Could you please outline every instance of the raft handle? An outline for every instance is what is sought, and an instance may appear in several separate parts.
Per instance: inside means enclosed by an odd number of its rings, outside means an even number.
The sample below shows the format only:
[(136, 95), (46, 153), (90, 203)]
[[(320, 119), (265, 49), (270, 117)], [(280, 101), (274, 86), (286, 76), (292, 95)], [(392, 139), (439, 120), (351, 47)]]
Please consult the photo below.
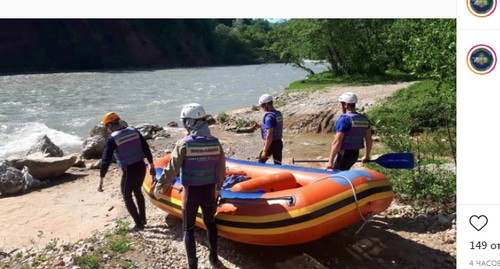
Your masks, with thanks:
[(296, 204), (296, 200), (295, 196), (281, 196), (283, 197), (267, 198), (262, 198), (260, 199), (267, 200), (286, 200), (288, 206), (294, 206)]
[(220, 196), (218, 198), (218, 205), (220, 206), (228, 201), (233, 200), (252, 200), (259, 201), (263, 200), (267, 201), (274, 200), (286, 200), (288, 206), (293, 206), (295, 205), (297, 200), (295, 197), (296, 196), (286, 196), (271, 198), (250, 198), (252, 199), (244, 198), (224, 198)]

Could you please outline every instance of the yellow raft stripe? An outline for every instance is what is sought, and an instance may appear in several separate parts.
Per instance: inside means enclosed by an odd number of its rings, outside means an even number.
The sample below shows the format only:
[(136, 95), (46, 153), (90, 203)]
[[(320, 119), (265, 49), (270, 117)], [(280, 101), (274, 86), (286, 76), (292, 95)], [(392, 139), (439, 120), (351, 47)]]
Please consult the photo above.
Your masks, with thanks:
[[(182, 215), (182, 201), (178, 199), (173, 198), (170, 196), (161, 194), (160, 197), (161, 200), (166, 201), (176, 206), (176, 207), (171, 206), (168, 204), (159, 200), (156, 200), (153, 195), (148, 195), (151, 193), (151, 189), (152, 188), (143, 186), (143, 188), (148, 196), (149, 196), (153, 199), (150, 199), (151, 202), (158, 207), (167, 211), (174, 212), (178, 213), (178, 214)], [(202, 214), (201, 208), (198, 208), (198, 214)], [(201, 221), (201, 218), (197, 218), (200, 219)]]
[[(217, 214), (217, 219), (226, 220), (236, 222), (255, 223), (270, 222), (293, 218), (312, 212), (317, 211), (325, 207), (345, 199), (353, 196), (353, 192), (351, 188), (347, 190), (331, 197), (331, 198), (323, 200), (311, 205), (299, 208), (295, 210), (289, 211), (282, 213), (278, 213), (273, 215), (257, 216), (241, 216), (237, 215)], [(388, 181), (379, 181), (375, 182), (369, 182), (356, 187), (356, 193), (359, 193), (368, 189), (374, 188), (382, 186), (389, 186)]]
[[(333, 203), (352, 196), (352, 190), (349, 189), (340, 194), (336, 195), (329, 199), (324, 200), (312, 205), (288, 212), (265, 216), (243, 216), (220, 214), (215, 215), (217, 219), (228, 220), (233, 222), (256, 223), (279, 221), (298, 217), (323, 208)], [(343, 208), (310, 221), (304, 222), (287, 227), (286, 231), (292, 231), (304, 229), (316, 225), (317, 222), (321, 223), (325, 221), (343, 214), (351, 210), (356, 207), (355, 202)], [(277, 232), (278, 234), (283, 232), (283, 227), (279, 228), (258, 229), (236, 228), (219, 225), (218, 226), (220, 230), (249, 234), (272, 234)], [(168, 204), (152, 199), (153, 204), (162, 209), (182, 215), (182, 211), (178, 209), (182, 207), (182, 201), (162, 194), (160, 199), (168, 201), (178, 207), (169, 206)], [(371, 195), (357, 202), (360, 207), (371, 201), (391, 197), (393, 196), (393, 191)], [(356, 194), (365, 190), (381, 186), (386, 186), (391, 185), (386, 181), (379, 181), (375, 182), (368, 182), (356, 187)], [(202, 223), (202, 218), (197, 217), (197, 222)], [(143, 187), (148, 193), (151, 188)], [(201, 216), (201, 210), (199, 207), (198, 212)]]
[[(233, 233), (251, 235), (267, 235), (282, 234), (290, 232), (302, 230), (318, 226), (327, 221), (336, 218), (353, 210), (357, 210), (356, 207), (356, 203), (349, 204), (349, 205), (325, 215), (312, 220), (293, 225), (273, 228), (263, 229), (235, 228), (217, 224), (219, 231), (225, 231)], [(359, 208), (375, 200), (379, 200), (389, 198), (393, 196), (393, 191), (388, 192), (380, 193), (370, 196), (358, 201)]]
[[(235, 228), (226, 226), (219, 224), (217, 225), (219, 230), (224, 231), (240, 234), (255, 235), (268, 235), (281, 234), (294, 231), (303, 230), (313, 227), (318, 226), (327, 221), (331, 219), (336, 218), (344, 214), (356, 209), (356, 204), (354, 202), (342, 208), (325, 215), (312, 220), (293, 225), (273, 228), (261, 229), (239, 228)], [(374, 200), (378, 200), (392, 197), (393, 195), (392, 191), (388, 192), (380, 193), (370, 196), (358, 201), (358, 206), (361, 207)], [(153, 204), (168, 211), (175, 212), (178, 214), (182, 215), (181, 211), (174, 207), (168, 206), (165, 204), (157, 201), (153, 201)], [(197, 216), (196, 221), (203, 224), (203, 219)]]

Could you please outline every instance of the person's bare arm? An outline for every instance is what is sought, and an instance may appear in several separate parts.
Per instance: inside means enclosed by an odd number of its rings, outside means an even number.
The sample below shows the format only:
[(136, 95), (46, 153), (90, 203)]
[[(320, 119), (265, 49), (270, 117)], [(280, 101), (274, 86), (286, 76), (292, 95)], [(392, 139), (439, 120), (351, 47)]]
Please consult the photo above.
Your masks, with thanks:
[(365, 133), (364, 138), (365, 143), (364, 156), (362, 159), (362, 163), (368, 163), (370, 160), (370, 155), (372, 148), (373, 141), (372, 140), (372, 131), (370, 127)]

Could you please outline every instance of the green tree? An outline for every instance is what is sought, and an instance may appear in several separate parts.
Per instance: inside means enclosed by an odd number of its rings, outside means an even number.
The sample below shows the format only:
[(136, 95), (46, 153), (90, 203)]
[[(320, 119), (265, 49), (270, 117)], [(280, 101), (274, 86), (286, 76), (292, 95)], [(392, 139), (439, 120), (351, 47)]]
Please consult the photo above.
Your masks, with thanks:
[(304, 59), (310, 59), (314, 57), (316, 51), (313, 45), (315, 41), (310, 39), (315, 31), (319, 30), (318, 26), (310, 20), (290, 20), (279, 24), (270, 32), (269, 43), (269, 50), (276, 54), (280, 61), (294, 65), (307, 71), (311, 75), (315, 74), (312, 70), (304, 66)]
[(269, 49), (278, 55), (280, 60), (303, 68), (303, 59), (310, 59), (326, 60), (330, 63), (332, 72), (336, 75), (350, 75), (354, 74), (371, 75), (380, 75), (389, 70), (396, 70), (410, 73), (420, 78), (431, 79), (439, 81), (447, 79), (449, 83), (455, 80), (455, 20), (445, 19), (432, 19), (424, 20), (402, 19), (294, 19), (279, 24), (270, 31), (269, 38)]
[(297, 19), (285, 22), (276, 27), (272, 33), (274, 41), (270, 49), (277, 53), (282, 61), (303, 67), (303, 59), (311, 59), (326, 60), (330, 63), (332, 72), (337, 75), (354, 74), (381, 74), (385, 72), (392, 56), (384, 38), (384, 32), (391, 26), (392, 20), (340, 19)]
[(422, 78), (440, 81), (446, 79), (451, 82), (455, 81), (456, 75), (455, 67), (456, 55), (456, 21), (451, 19), (415, 19), (411, 20), (395, 20), (387, 34), (387, 38), (394, 53), (401, 57), (403, 65), (401, 69)]

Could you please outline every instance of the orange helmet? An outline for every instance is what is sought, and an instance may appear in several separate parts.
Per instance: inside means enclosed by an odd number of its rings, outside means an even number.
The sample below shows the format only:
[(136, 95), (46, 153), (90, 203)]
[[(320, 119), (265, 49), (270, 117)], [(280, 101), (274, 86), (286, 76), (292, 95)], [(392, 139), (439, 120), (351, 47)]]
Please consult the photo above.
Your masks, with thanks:
[(102, 122), (101, 122), (104, 126), (109, 123), (118, 120), (120, 120), (120, 117), (114, 112), (108, 112), (103, 118)]

